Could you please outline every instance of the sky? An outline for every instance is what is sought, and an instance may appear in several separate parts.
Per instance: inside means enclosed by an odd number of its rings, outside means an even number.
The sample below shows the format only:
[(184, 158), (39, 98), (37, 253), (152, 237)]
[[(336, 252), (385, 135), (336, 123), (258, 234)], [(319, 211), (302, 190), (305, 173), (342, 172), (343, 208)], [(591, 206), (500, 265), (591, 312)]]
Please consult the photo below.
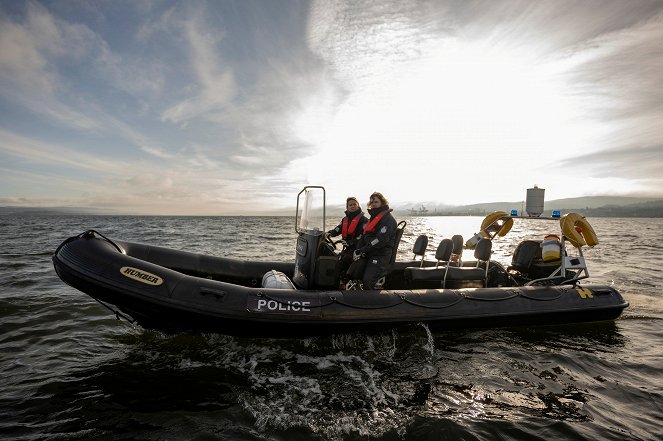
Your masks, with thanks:
[(328, 204), (342, 205), (351, 194), (366, 202), (373, 191), (383, 192), (393, 209), (421, 202), (453, 205), (525, 199), (526, 189), (535, 185), (546, 189), (546, 199), (601, 195), (663, 196), (663, 1), (645, 0), (522, 1), (518, 0), (320, 1), (276, 0), (200, 1), (0, 1), (0, 205), (51, 207), (95, 207), (126, 214), (252, 214), (295, 205), (297, 193), (306, 185), (325, 186)]

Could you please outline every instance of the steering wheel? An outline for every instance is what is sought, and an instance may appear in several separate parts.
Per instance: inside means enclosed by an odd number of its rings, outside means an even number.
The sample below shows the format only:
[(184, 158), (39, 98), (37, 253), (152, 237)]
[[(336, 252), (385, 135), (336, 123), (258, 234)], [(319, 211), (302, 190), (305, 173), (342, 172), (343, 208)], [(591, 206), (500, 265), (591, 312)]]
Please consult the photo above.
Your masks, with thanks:
[(329, 234), (325, 233), (324, 236), (324, 241), (331, 249), (332, 247), (334, 251), (335, 250), (337, 249), (336, 245), (338, 242), (333, 241), (333, 240)]
[(342, 244), (343, 246), (347, 245), (347, 244), (344, 239), (340, 239), (335, 241), (327, 234), (326, 235), (325, 233), (324, 238), (325, 243), (329, 245), (335, 251), (338, 249), (336, 244)]

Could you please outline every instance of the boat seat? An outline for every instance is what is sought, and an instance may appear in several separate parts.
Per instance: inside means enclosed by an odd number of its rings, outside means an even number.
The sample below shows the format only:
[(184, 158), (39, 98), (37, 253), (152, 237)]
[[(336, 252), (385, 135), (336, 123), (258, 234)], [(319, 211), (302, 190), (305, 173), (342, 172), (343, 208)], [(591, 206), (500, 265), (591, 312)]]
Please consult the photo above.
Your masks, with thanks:
[(437, 260), (435, 268), (438, 268), (441, 262), (448, 262), (450, 260), (454, 247), (453, 241), (449, 239), (443, 239), (438, 246), (435, 256), (436, 260)]
[(439, 268), (440, 262), (444, 262), (445, 265), (447, 265), (453, 250), (453, 244), (451, 239), (443, 239), (438, 246), (435, 255), (437, 262), (435, 267), (428, 267), (424, 268), (418, 267), (408, 267), (404, 269), (404, 278), (407, 283), (418, 281), (442, 280), (444, 276), (445, 268)]
[(429, 240), (427, 235), (421, 235), (417, 237), (413, 246), (413, 252), (414, 256), (413, 260), (417, 261), (416, 260), (417, 256), (421, 256), (421, 260), (420, 267), (424, 266), (423, 265), (425, 255), (428, 244), (428, 240)]
[(463, 236), (458, 234), (452, 236), (451, 240), (453, 245), (452, 253), (450, 259), (452, 265), (460, 267), (462, 266), (462, 257), (464, 242)]
[(407, 221), (400, 221), (397, 225), (394, 243), (391, 256), (389, 264), (393, 264), (395, 262), (397, 253), (404, 230), (407, 224)]
[(535, 260), (542, 260), (541, 240), (525, 240), (519, 243), (514, 252), (511, 264), (507, 269), (517, 271), (521, 273), (528, 273)]
[[(443, 266), (422, 268), (408, 268), (405, 270), (406, 274), (406, 279), (412, 288), (442, 288), (467, 284), (464, 282), (479, 281), (485, 288), (488, 278), (488, 270), (492, 248), (492, 241), (484, 238), (479, 241), (476, 246), (474, 252), (474, 256), (477, 263), (473, 266), (456, 266), (455, 262)], [(440, 258), (448, 260), (452, 256), (453, 244), (452, 240), (447, 240), (442, 241), (438, 249)], [(459, 282), (450, 284), (448, 282)]]
[(560, 262), (545, 262), (542, 257), (541, 240), (523, 240), (516, 248), (513, 255), (511, 264), (507, 269), (508, 272), (515, 274), (526, 279), (535, 279), (546, 278), (556, 271), (560, 266)]
[(338, 286), (341, 269), (341, 263), (337, 256), (321, 256), (316, 259), (316, 263), (314, 271), (313, 285), (318, 288), (326, 288)]

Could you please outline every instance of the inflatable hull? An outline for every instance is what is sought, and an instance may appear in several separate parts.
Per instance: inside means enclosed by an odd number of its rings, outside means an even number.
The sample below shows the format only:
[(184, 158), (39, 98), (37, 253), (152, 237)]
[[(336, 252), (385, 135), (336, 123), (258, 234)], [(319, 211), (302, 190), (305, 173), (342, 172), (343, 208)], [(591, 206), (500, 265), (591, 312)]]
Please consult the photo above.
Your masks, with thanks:
[(107, 305), (111, 305), (143, 327), (165, 331), (188, 330), (214, 331), (238, 336), (307, 336), (354, 331), (373, 331), (424, 323), (434, 330), (439, 329), (556, 324), (610, 320), (617, 318), (628, 305), (617, 290), (609, 286), (593, 285), (533, 286), (450, 289), (389, 289), (380, 291), (312, 290), (264, 288), (260, 286), (263, 275), (275, 269), (292, 278), (295, 263), (249, 261), (209, 256), (120, 241), (111, 241), (88, 233), (68, 239), (60, 246), (52, 258), (56, 272), (64, 282)]

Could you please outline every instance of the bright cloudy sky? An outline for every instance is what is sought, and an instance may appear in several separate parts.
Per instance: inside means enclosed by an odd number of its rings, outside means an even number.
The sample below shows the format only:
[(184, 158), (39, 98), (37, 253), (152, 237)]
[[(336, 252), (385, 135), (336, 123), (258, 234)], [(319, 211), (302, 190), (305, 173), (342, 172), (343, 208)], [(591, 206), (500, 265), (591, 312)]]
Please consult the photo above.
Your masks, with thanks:
[(495, 0), (323, 1), (22, 1), (0, 0), (0, 205), (100, 207), (124, 213), (189, 214), (228, 214), (253, 212), (294, 205), (296, 193), (306, 184), (326, 186), (329, 203), (342, 204), (348, 194), (366, 200), (372, 191), (382, 191), (394, 205), (422, 201), (452, 204), (523, 200), (526, 188), (536, 184), (546, 189), (546, 199), (608, 194), (663, 195), (663, 0), (505, 1)]

